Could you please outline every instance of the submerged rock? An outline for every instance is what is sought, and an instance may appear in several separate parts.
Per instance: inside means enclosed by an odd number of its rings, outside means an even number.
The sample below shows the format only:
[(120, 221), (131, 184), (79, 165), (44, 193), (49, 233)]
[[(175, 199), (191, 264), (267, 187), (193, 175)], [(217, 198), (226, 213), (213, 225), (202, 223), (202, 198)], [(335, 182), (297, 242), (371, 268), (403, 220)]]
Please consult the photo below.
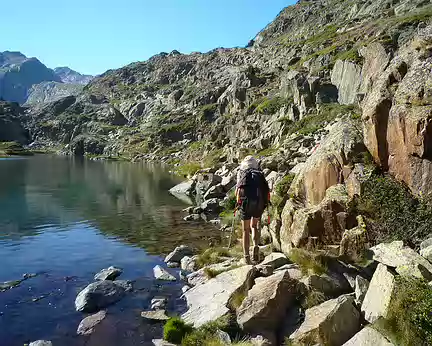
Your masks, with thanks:
[(119, 276), (122, 274), (123, 270), (119, 268), (113, 267), (115, 266), (110, 266), (109, 268), (103, 269), (98, 273), (95, 275), (94, 279), (97, 280), (114, 280)]
[(39, 340), (37, 341), (32, 342), (28, 345), (31, 346), (53, 346), (53, 345), (51, 341)]
[(123, 298), (126, 292), (132, 290), (132, 285), (126, 281), (110, 281), (106, 280), (93, 283), (89, 285), (79, 293), (75, 301), (75, 305), (76, 311), (87, 312), (94, 312), (109, 305), (113, 304)]
[(168, 301), (167, 300), (165, 297), (156, 297), (151, 300), (151, 309), (155, 310), (158, 309), (164, 309), (166, 306)]
[(172, 281), (176, 281), (176, 278), (167, 271), (160, 266), (158, 265), (153, 268), (154, 276), (157, 280)]
[(166, 311), (164, 310), (157, 310), (155, 311), (147, 311), (141, 312), (141, 317), (143, 317), (145, 319), (152, 321), (166, 321), (170, 319), (170, 317), (166, 315)]
[(80, 323), (77, 330), (77, 334), (80, 335), (88, 335), (93, 333), (94, 332), (94, 328), (106, 317), (106, 311), (102, 310), (95, 314), (89, 316), (83, 319)]

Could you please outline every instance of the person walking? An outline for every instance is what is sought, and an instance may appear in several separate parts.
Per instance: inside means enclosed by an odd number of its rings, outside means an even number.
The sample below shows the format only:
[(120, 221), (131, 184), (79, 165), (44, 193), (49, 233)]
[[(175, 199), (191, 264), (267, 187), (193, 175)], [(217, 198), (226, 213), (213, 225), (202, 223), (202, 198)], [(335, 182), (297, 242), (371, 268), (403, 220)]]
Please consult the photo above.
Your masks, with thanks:
[(269, 203), (270, 197), (270, 190), (267, 182), (257, 160), (252, 156), (247, 156), (241, 163), (237, 176), (236, 197), (242, 222), (242, 240), (245, 264), (252, 264), (250, 257), (250, 233), (252, 230), (253, 250), (253, 260), (255, 263), (259, 261), (259, 248), (260, 234), (259, 223), (263, 213)]

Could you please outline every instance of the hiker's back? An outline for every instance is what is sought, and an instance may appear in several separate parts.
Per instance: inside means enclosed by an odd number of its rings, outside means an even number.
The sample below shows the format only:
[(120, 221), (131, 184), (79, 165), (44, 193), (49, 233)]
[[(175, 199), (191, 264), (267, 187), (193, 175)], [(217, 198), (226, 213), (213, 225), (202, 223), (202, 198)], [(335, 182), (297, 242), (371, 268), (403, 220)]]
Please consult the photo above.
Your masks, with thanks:
[(263, 172), (259, 169), (250, 168), (245, 170), (239, 170), (238, 177), (237, 187), (240, 192), (240, 197), (247, 200), (251, 203), (256, 203), (259, 205), (260, 209), (264, 210), (267, 205), (268, 201), (268, 196), (269, 188), (264, 176)]

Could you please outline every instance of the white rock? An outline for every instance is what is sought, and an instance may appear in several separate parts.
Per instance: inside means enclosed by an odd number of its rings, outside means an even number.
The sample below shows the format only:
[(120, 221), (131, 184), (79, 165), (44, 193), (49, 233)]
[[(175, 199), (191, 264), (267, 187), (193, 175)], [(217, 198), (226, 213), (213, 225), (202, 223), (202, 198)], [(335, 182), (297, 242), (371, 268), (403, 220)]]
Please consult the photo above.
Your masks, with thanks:
[(123, 270), (119, 268), (113, 267), (115, 266), (111, 266), (107, 268), (102, 270), (98, 273), (95, 275), (94, 279), (97, 280), (114, 280), (119, 276), (122, 274)]
[(368, 322), (373, 323), (381, 317), (387, 317), (389, 307), (395, 288), (395, 276), (390, 272), (386, 266), (380, 263), (377, 268), (373, 276), (363, 302), (361, 309), (365, 316), (365, 318)]
[(152, 342), (154, 345), (155, 346), (175, 346), (177, 345), (168, 342), (162, 339), (153, 339)]
[(147, 311), (141, 312), (141, 317), (148, 320), (153, 321), (166, 321), (170, 319), (170, 317), (166, 315), (166, 311), (164, 310), (158, 310), (154, 311)]
[(306, 343), (312, 345), (316, 344), (323, 345), (341, 345), (352, 337), (360, 328), (360, 315), (358, 311), (354, 306), (354, 299), (350, 296), (345, 295), (332, 300), (327, 301), (317, 306), (306, 310), (305, 320), (301, 325), (294, 333), (290, 335), (289, 339), (300, 344)]
[(160, 266), (158, 265), (153, 268), (154, 276), (157, 280), (172, 281), (176, 281), (176, 278), (167, 271)]
[(274, 252), (267, 256), (266, 256), (264, 260), (261, 264), (262, 265), (268, 265), (272, 266), (273, 269), (276, 269), (284, 265), (289, 263), (289, 261), (285, 255), (281, 253), (278, 253)]
[(165, 263), (172, 262), (180, 262), (183, 257), (193, 255), (193, 251), (188, 246), (184, 245), (179, 245), (181, 246), (176, 247), (170, 254), (166, 256), (165, 261)]
[(357, 304), (362, 305), (363, 302), (369, 287), (370, 282), (366, 279), (362, 277), (357, 275), (355, 279), (355, 290), (356, 300)]
[(196, 328), (208, 322), (213, 321), (229, 313), (229, 304), (232, 297), (235, 293), (241, 290), (246, 290), (251, 286), (255, 271), (252, 265), (238, 268), (223, 273), (203, 284), (196, 286), (184, 294), (187, 301), (188, 311), (182, 315), (182, 319), (187, 323), (192, 323)]
[(51, 341), (39, 340), (37, 341), (32, 342), (28, 345), (31, 346), (52, 346), (52, 342)]
[(156, 309), (163, 309), (166, 307), (167, 303), (167, 299), (164, 297), (156, 297), (151, 300), (151, 309), (155, 310)]
[(197, 262), (198, 256), (194, 256), (190, 257), (188, 256), (186, 256), (181, 259), (181, 268), (182, 270), (191, 271), (191, 272), (196, 270), (197, 268)]
[(429, 246), (420, 250), (420, 255), (422, 256), (429, 261), (432, 261), (432, 245), (430, 246)]
[(394, 344), (390, 343), (383, 335), (373, 328), (369, 326), (367, 326), (363, 329), (352, 338), (342, 346), (394, 346)]

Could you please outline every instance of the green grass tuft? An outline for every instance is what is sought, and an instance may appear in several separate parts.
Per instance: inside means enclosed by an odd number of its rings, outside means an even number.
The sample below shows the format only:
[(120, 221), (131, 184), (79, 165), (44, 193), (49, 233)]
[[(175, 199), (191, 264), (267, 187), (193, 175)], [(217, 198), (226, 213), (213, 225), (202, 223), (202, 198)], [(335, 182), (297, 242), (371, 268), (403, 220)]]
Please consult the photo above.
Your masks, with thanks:
[(300, 267), (303, 274), (306, 275), (313, 273), (319, 275), (323, 274), (327, 272), (327, 268), (325, 263), (324, 256), (321, 254), (314, 253), (305, 249), (301, 249), (293, 248), (289, 254), (289, 257), (292, 262), (297, 263)]
[(177, 344), (180, 344), (185, 336), (189, 333), (193, 331), (192, 326), (187, 324), (179, 318), (170, 318), (164, 326), (163, 332), (164, 338), (166, 341)]

